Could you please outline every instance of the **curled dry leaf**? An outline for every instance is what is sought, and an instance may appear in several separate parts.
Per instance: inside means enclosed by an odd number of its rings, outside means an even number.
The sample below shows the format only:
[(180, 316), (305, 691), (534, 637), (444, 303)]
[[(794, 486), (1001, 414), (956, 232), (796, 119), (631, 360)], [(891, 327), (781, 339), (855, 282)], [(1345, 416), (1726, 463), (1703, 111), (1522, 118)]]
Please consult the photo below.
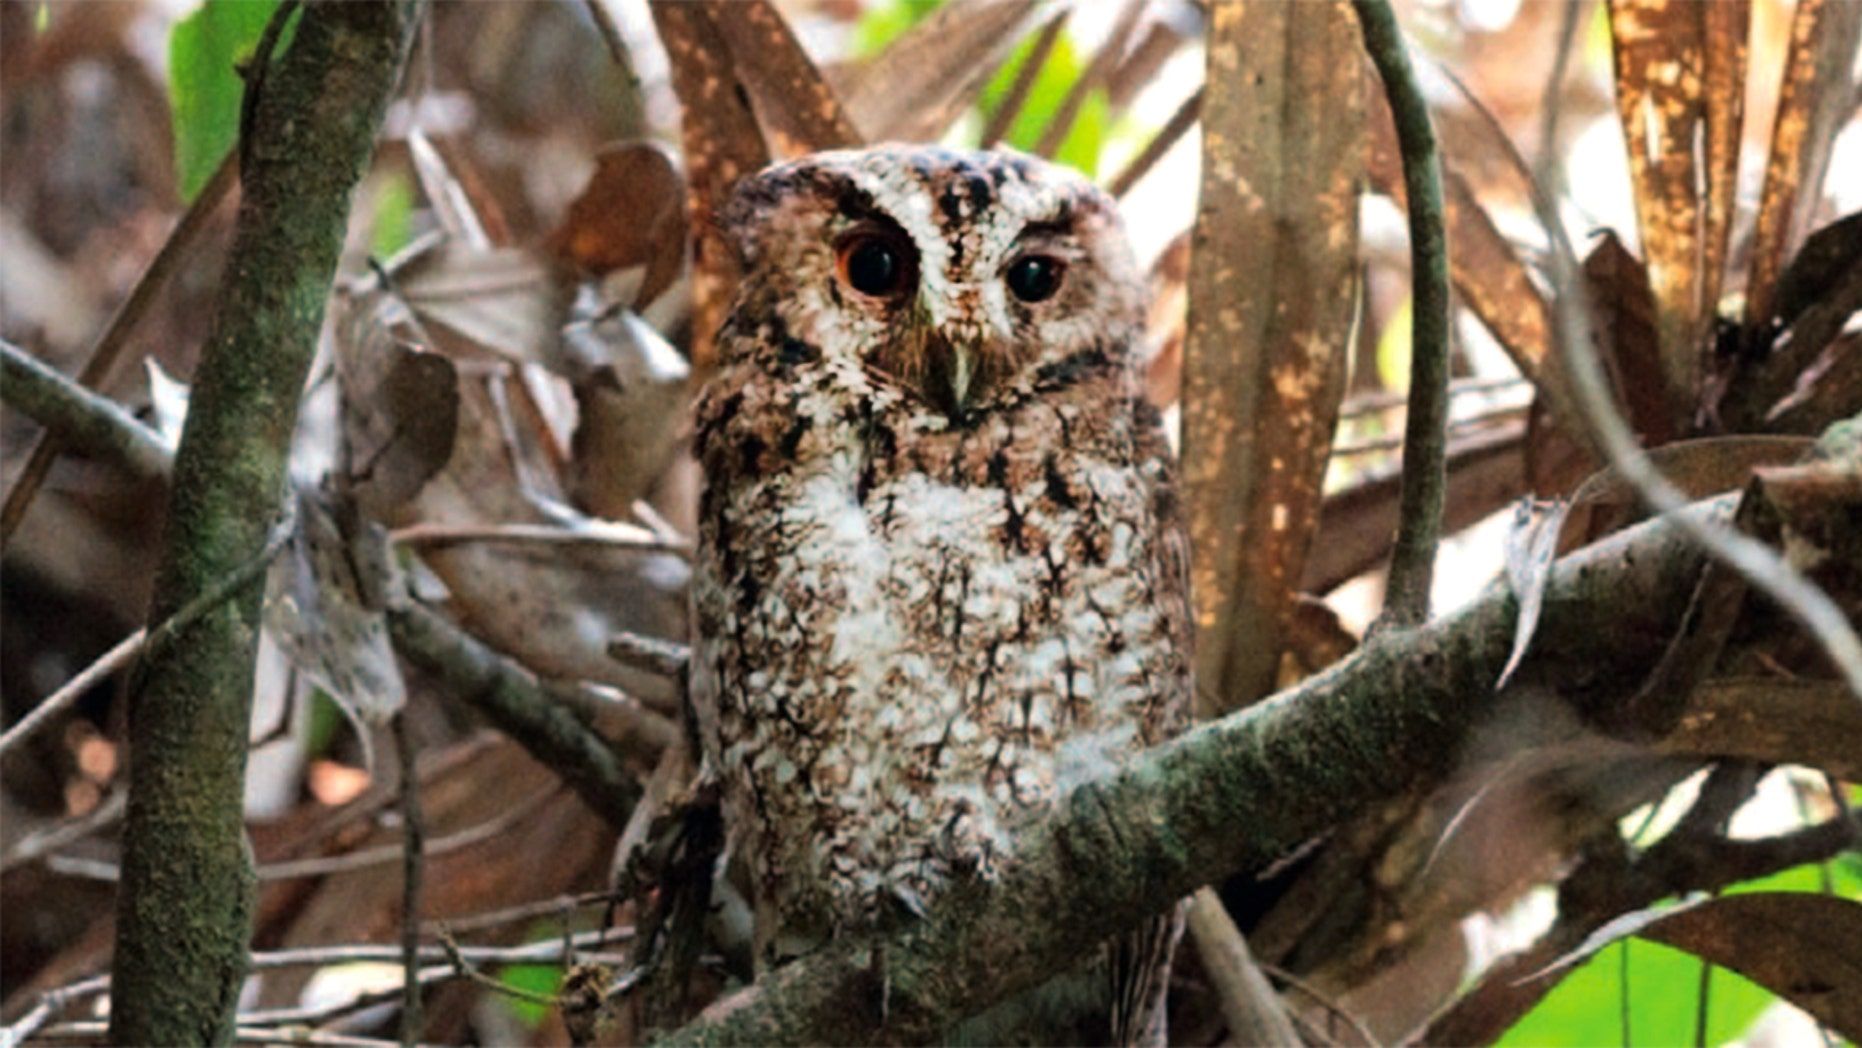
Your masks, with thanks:
[(1545, 501), (1527, 498), (1517, 503), (1514, 518), (1505, 543), (1505, 576), (1518, 608), (1512, 651), (1494, 686), (1496, 690), (1504, 688), (1527, 652), (1543, 606), (1544, 592), (1557, 551), (1557, 542), (1569, 504), (1559, 500)]
[(1633, 935), (1672, 946), (1743, 975), (1794, 1004), (1845, 1037), (1862, 1039), (1862, 910), (1862, 903), (1834, 896), (1804, 892), (1754, 892), (1698, 900), (1663, 909), (1643, 909), (1610, 921), (1535, 977), (1579, 964), (1610, 944)]
[(1202, 196), (1195, 229), (1183, 385), (1183, 472), (1189, 503), (1198, 640), (1199, 713), (1214, 713), (1206, 696), (1247, 703), (1271, 690), (1279, 660), (1282, 627), (1317, 524), (1321, 485), (1340, 401), (1356, 296), (1340, 290), (1356, 287), (1357, 188), (1363, 169), (1364, 84), (1360, 69), (1357, 29), (1345, 4), (1215, 5), (1206, 54), (1209, 81), (1246, 81), (1251, 90), (1215, 93), (1204, 103)]
[(922, 19), (875, 56), (841, 79), (840, 92), (853, 124), (867, 141), (937, 141), (974, 101), (1019, 35), (1019, 28), (1036, 6), (1033, 0), (980, 0), (968, 3), (946, 3)]
[(343, 486), (366, 518), (386, 520), (414, 496), (450, 458), (459, 421), (458, 382), (454, 364), (447, 357), (421, 348), (405, 308), (391, 296), (375, 293), (345, 300), (350, 306), (339, 323), (334, 360), (340, 394), (344, 473)]
[(674, 284), (683, 270), (688, 229), (685, 180), (670, 152), (656, 143), (641, 141), (611, 145), (598, 155), (596, 169), (549, 239), (548, 250), (586, 277), (601, 278), (639, 271), (638, 285), (619, 303), (633, 309), (643, 309)]
[(600, 516), (620, 519), (630, 515), (635, 500), (645, 496), (664, 470), (684, 435), (689, 367), (684, 358), (638, 315), (626, 310), (615, 310), (571, 322), (563, 332), (564, 351), (577, 369), (573, 382), (579, 414), (571, 455), (570, 492), (577, 505)]
[[(383, 448), (405, 444), (408, 455), (427, 444), (406, 439), (406, 432), (449, 410), (455, 419), (451, 452), (421, 485), (412, 483), (434, 462), (417, 459), (388, 473), (396, 487), (378, 494), (359, 482), (358, 491), (371, 494), (368, 511), (392, 525), (413, 522), (450, 526), (561, 523), (578, 516), (562, 504), (556, 463), (537, 451), (536, 429), (515, 412), (525, 403), (515, 395), (520, 365), (500, 359), (473, 341), (454, 336), (438, 339), (440, 353), (424, 348), (445, 329), (438, 323), (421, 325), (400, 300), (380, 290), (362, 290), (341, 297), (337, 352), (340, 367), (354, 370), (371, 361), (383, 371), (368, 385), (344, 386), (363, 432)], [(460, 543), (422, 551), (423, 562), (446, 586), (457, 614), (485, 640), (545, 676), (612, 684), (650, 701), (671, 699), (662, 682), (626, 672), (605, 656), (606, 639), (617, 630), (683, 636), (685, 566), (677, 556), (594, 546), (540, 547)], [(437, 378), (440, 364), (459, 377), (450, 385), (455, 404), (436, 403), (414, 395), (390, 400), (388, 379), (397, 356), (417, 363), (408, 375)], [(555, 347), (562, 339), (553, 329), (547, 335), (556, 369), (573, 374), (577, 365)], [(469, 260), (505, 252), (474, 252), (459, 245), (459, 257)], [(351, 457), (359, 474), (373, 484), (360, 455)], [(389, 281), (400, 287), (402, 272), (390, 270)], [(400, 380), (417, 391), (429, 390), (409, 378)], [(397, 405), (413, 417), (397, 416)]]
[(528, 249), (475, 247), (462, 240), (428, 241), (411, 248), (391, 264), (393, 287), (424, 328), (442, 327), (476, 347), (519, 362), (551, 363), (561, 322), (556, 283), (547, 264)]
[(1731, 218), (1741, 128), (1750, 4), (1745, 0), (1696, 3), (1689, 0), (1610, 0), (1608, 7), (1615, 64), (1616, 103), (1629, 154), (1643, 253), (1656, 302), (1664, 392), (1672, 416), (1684, 420), (1691, 416), (1709, 346), (1705, 337), (1715, 313)]
[(358, 727), (357, 734), (367, 752), (372, 728), (381, 726), (405, 704), (405, 685), (386, 629), (387, 596), (396, 585), (383, 531), (350, 511), (345, 512), (313, 493), (299, 490), (298, 528), (288, 550), (271, 568), (264, 614), (265, 627), (298, 670), (324, 690)]

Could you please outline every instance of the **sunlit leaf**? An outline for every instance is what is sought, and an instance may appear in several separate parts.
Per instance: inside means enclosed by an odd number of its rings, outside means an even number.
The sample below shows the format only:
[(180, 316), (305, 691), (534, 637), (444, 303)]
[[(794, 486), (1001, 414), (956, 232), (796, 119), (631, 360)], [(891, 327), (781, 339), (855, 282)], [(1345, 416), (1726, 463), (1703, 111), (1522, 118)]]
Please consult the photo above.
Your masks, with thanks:
[(1798, 0), (1793, 15), (1790, 45), (1774, 123), (1770, 155), (1751, 250), (1751, 272), (1746, 291), (1746, 322), (1751, 326), (1772, 315), (1774, 290), (1787, 258), (1806, 231), (1830, 157), (1839, 124), (1852, 113), (1850, 73), (1862, 34), (1862, 5), (1849, 0)]
[(1505, 549), (1505, 577), (1517, 604), (1515, 636), (1509, 657), (1495, 685), (1496, 689), (1504, 687), (1526, 653), (1537, 625), (1557, 548), (1557, 542), (1568, 504), (1561, 501), (1549, 502), (1527, 499), (1517, 504), (1513, 524), (1508, 534)]
[(174, 119), (176, 161), (182, 198), (192, 201), (237, 139), (244, 84), (236, 68), (248, 59), (277, 6), (277, 0), (206, 0), (195, 11), (175, 25), (169, 38), (169, 87)]
[(1206, 62), (1210, 82), (1246, 84), (1248, 89), (1213, 92), (1206, 100), (1203, 118), (1203, 180), (1190, 269), (1188, 331), (1183, 379), (1183, 451), (1194, 561), (1192, 574), (1198, 629), (1199, 710), (1214, 713), (1211, 703), (1249, 702), (1271, 689), (1279, 659), (1281, 630), (1316, 528), (1324, 470), (1342, 393), (1347, 344), (1353, 323), (1359, 183), (1363, 172), (1363, 80), (1354, 74), (1361, 68), (1356, 25), (1344, 4), (1215, 5)]
[(1749, 10), (1747, 0), (1696, 3), (1691, 0), (1609, 0), (1614, 49), (1616, 104), (1628, 151), (1637, 208), (1642, 252), (1656, 301), (1664, 391), (1671, 416), (1686, 418), (1695, 402), (1708, 346), (1704, 338), (1716, 305), (1730, 221), (1742, 112)]
[[(1070, 88), (1085, 71), (1085, 63), (1063, 31), (1036, 76), (1026, 100), (1004, 135), (1005, 144), (1031, 153), (1065, 101)], [(1102, 89), (1089, 90), (1068, 133), (1054, 153), (1054, 160), (1091, 175), (1096, 172), (1098, 155), (1105, 136), (1109, 104)], [(1019, 70), (1035, 47), (1035, 39), (1025, 40), (985, 87), (979, 105), (989, 115), (1004, 101)]]
[[(901, 0), (871, 9), (856, 30), (856, 37), (866, 42), (856, 46), (856, 53), (869, 56), (846, 78), (841, 96), (856, 127), (871, 141), (934, 141), (941, 138), (960, 114), (971, 104), (1017, 38), (1017, 29), (1036, 5), (1030, 0), (987, 0), (934, 6), (911, 0)], [(887, 46), (883, 53), (874, 53), (882, 36)], [(885, 33), (874, 27), (884, 19)]]

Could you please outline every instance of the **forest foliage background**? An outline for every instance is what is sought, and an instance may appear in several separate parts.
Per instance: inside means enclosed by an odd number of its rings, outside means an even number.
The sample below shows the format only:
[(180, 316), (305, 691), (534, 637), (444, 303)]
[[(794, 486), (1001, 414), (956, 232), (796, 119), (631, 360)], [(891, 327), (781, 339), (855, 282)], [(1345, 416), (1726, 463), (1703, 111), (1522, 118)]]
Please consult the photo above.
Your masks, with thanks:
[[(347, 28), (271, 0), (0, 4), (0, 336), (6, 342), (0, 629), (0, 981), (7, 1041), (101, 1039), (118, 936), (132, 727), (126, 702), (247, 600), (258, 623), (256, 669), (234, 668), (244, 796), (224, 798), (258, 862), (231, 1037), (304, 1043), (628, 1041), (738, 987), (748, 974), (740, 903), (723, 887), (707, 924), (678, 908), (712, 853), (679, 739), (687, 564), (698, 480), (685, 419), (730, 278), (707, 216), (732, 179), (777, 156), (888, 138), (1008, 145), (1070, 163), (1118, 194), (1153, 289), (1145, 387), (1181, 429), (1196, 559), (1201, 714), (1264, 738), (1380, 655), (1365, 633), (1389, 631), (1397, 670), (1434, 652), (1462, 673), (1434, 757), (1379, 750), (1402, 785), (1368, 796), (1327, 780), (1295, 785), (1334, 806), (1289, 853), (1214, 867), (1172, 993), (1173, 1042), (1246, 1042), (1250, 1009), (1280, 1010), (1306, 1042), (1812, 1043), (1862, 1036), (1862, 830), (1855, 820), (1862, 712), (1825, 648), (1784, 609), (1656, 527), (1594, 434), (1569, 354), (1594, 354), (1615, 410), (1673, 484), (1817, 586), (1852, 625), (1862, 601), (1862, 437), (1838, 425), (1862, 409), (1862, 99), (1855, 0), (1726, 0), (1710, 3), (1411, 0), (1394, 4), (1438, 142), (1450, 284), (1441, 544), (1418, 597), (1385, 598), (1402, 507), (1410, 384), (1431, 340), (1413, 288), (1403, 149), (1350, 4), (843, 1), (442, 3), (401, 11), (406, 56), (385, 44), (379, 133), (329, 246), (335, 281), (288, 269), (291, 303), (254, 292), (255, 341), (271, 308), (307, 335), (277, 448), (290, 507), (234, 502), (253, 549), (204, 574), (212, 599), (172, 600), (170, 492), (200, 478), (175, 464), (208, 344), (244, 348), (224, 309), (250, 272), (226, 264), (267, 200), (287, 233), (343, 165), (277, 151), (293, 115), (322, 120), (292, 79)], [(1419, 599), (1430, 626), (1372, 625), (1389, 605)], [(1534, 192), (1571, 242), (1546, 237)], [(1412, 701), (1393, 671), (1386, 705)]]

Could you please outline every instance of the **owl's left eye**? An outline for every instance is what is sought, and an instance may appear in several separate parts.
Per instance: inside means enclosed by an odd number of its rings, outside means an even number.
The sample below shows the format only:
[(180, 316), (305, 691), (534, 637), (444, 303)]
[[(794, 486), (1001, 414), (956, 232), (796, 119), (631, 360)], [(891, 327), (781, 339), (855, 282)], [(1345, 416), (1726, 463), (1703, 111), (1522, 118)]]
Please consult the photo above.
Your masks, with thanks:
[(1054, 257), (1042, 255), (1024, 255), (1012, 262), (1006, 273), (1007, 284), (1016, 297), (1026, 302), (1039, 302), (1050, 298), (1057, 292), (1066, 268), (1064, 262)]

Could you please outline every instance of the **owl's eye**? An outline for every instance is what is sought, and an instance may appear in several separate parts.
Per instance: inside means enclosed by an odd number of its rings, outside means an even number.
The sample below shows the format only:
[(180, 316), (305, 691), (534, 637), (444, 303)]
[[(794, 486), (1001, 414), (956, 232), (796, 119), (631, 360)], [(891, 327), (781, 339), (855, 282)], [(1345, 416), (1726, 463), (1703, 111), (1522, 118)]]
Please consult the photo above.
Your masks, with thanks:
[(856, 291), (874, 297), (892, 297), (905, 290), (912, 273), (909, 248), (898, 242), (896, 238), (880, 234), (858, 233), (845, 239), (837, 248), (838, 264), (843, 280)]
[(1017, 298), (1030, 303), (1043, 301), (1053, 296), (1059, 288), (1066, 267), (1064, 262), (1054, 257), (1041, 255), (1025, 255), (1012, 262), (1006, 274), (1007, 285)]

